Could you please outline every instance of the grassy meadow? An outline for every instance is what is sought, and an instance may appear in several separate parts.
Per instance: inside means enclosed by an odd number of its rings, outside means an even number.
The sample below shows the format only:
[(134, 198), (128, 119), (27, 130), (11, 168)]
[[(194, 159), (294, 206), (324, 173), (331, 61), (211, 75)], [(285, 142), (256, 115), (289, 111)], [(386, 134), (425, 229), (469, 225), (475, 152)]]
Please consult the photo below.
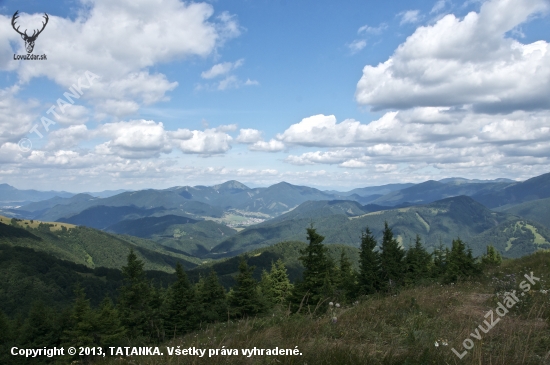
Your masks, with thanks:
[[(105, 357), (93, 360), (93, 364), (101, 365), (122, 364), (292, 364), (388, 364), (484, 364), (499, 365), (522, 364), (550, 364), (550, 331), (548, 319), (550, 312), (550, 291), (546, 292), (550, 284), (550, 252), (540, 252), (518, 259), (504, 261), (500, 267), (488, 270), (479, 281), (444, 285), (432, 282), (385, 296), (364, 298), (354, 305), (335, 307), (325, 314), (294, 315), (282, 306), (261, 317), (214, 324), (180, 338), (173, 338), (159, 346), (164, 356)], [(513, 290), (521, 291), (518, 286), (531, 271), (540, 280), (487, 333), (478, 330), (481, 340), (471, 337), (478, 325), (483, 325), (487, 311), (496, 309), (503, 292)], [(166, 347), (212, 349), (239, 349), (239, 355), (221, 355), (208, 357), (208, 349), (203, 359), (196, 356), (168, 356)], [(271, 349), (275, 348), (294, 349), (297, 345), (302, 356), (241, 356), (241, 349)], [(468, 338), (472, 340), (473, 346), (462, 359), (453, 353), (452, 348), (463, 354), (463, 341)], [(140, 346), (135, 342), (128, 346)], [(149, 343), (141, 346), (154, 346)], [(494, 312), (495, 322), (498, 315)]]

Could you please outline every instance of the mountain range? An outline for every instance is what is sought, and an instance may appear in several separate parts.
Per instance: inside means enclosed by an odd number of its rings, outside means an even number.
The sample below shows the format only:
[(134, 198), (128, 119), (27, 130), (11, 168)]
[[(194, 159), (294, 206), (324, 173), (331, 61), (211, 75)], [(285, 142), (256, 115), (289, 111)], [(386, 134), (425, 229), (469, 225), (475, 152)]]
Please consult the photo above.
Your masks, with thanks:
[[(354, 189), (347, 192), (327, 191), (282, 182), (265, 188), (250, 188), (235, 180), (212, 186), (177, 186), (166, 189), (150, 189), (135, 191), (125, 191), (111, 196), (101, 197), (83, 193), (69, 196), (63, 194), (15, 208), (3, 208), (0, 213), (7, 216), (85, 226), (138, 239), (150, 240), (161, 247), (199, 258), (215, 258), (226, 257), (285, 241), (305, 241), (305, 228), (313, 224), (326, 238), (326, 243), (359, 246), (361, 233), (367, 226), (378, 236), (386, 220), (403, 246), (407, 246), (419, 233), (428, 248), (442, 244), (449, 245), (453, 238), (459, 237), (473, 243), (474, 252), (481, 253), (488, 244), (479, 237), (500, 237), (494, 243), (504, 255), (515, 256), (541, 248), (550, 242), (548, 213), (550, 201), (550, 174), (545, 174), (520, 182), (507, 179), (485, 180), (471, 180), (460, 178), (450, 178), (437, 181), (432, 180), (417, 184), (392, 184)], [(529, 236), (529, 232), (538, 239), (537, 243), (518, 238)]]

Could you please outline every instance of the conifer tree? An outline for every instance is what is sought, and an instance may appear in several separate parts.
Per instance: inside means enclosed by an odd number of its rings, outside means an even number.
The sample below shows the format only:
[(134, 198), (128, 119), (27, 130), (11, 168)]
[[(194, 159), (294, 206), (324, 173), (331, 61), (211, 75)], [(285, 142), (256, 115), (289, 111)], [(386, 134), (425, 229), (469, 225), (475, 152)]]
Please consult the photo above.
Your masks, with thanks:
[(211, 270), (208, 276), (200, 281), (197, 289), (201, 311), (201, 318), (208, 322), (222, 321), (227, 319), (227, 313), (228, 307), (226, 295), (224, 287), (220, 283), (217, 275), (215, 271)]
[(55, 314), (52, 309), (47, 307), (42, 301), (35, 301), (32, 305), (22, 327), (20, 333), (20, 337), (17, 341), (18, 347), (23, 348), (36, 348), (53, 347), (59, 342), (61, 329), (57, 326)]
[(259, 283), (260, 293), (261, 291), (261, 296), (265, 301), (268, 307), (275, 305), (275, 301), (274, 294), (272, 288), (273, 285), (270, 274), (267, 270), (263, 269), (262, 272), (261, 279)]
[(393, 232), (385, 221), (385, 227), (383, 232), (383, 236), (380, 255), (381, 271), (381, 287), (386, 290), (398, 286), (402, 283), (404, 274), (403, 265), (404, 252), (395, 238), (394, 239)]
[(406, 270), (404, 279), (405, 283), (410, 285), (418, 283), (421, 280), (429, 277), (431, 270), (431, 256), (422, 245), (420, 235), (416, 235), (415, 245), (407, 250), (404, 260)]
[(122, 267), (122, 271), (124, 278), (123, 284), (120, 290), (118, 308), (122, 323), (126, 329), (129, 336), (133, 338), (149, 334), (149, 321), (151, 317), (151, 310), (150, 306), (151, 290), (150, 284), (146, 280), (144, 269), (144, 262), (138, 259), (132, 248), (127, 258), (127, 265)]
[(166, 294), (164, 288), (157, 288), (151, 285), (151, 291), (150, 300), (149, 304), (151, 312), (149, 324), (151, 325), (149, 329), (151, 338), (154, 339), (157, 344), (164, 340), (165, 336), (164, 320), (166, 316), (165, 305)]
[(289, 279), (286, 268), (283, 261), (279, 258), (275, 263), (272, 263), (271, 272), (270, 270), (269, 276), (271, 284), (271, 295), (273, 299), (275, 304), (280, 304), (284, 303), (289, 296), (293, 287)]
[(258, 283), (253, 277), (253, 272), (256, 267), (249, 267), (245, 258), (241, 258), (239, 266), (239, 273), (236, 279), (236, 283), (229, 298), (229, 302), (232, 314), (238, 317), (243, 317), (255, 315), (263, 311), (264, 307), (264, 303), (259, 294), (257, 289)]
[(481, 261), (484, 266), (488, 266), (489, 267), (494, 266), (498, 266), (502, 263), (502, 258), (500, 254), (492, 245), (488, 245), (486, 249), (486, 254), (483, 255)]
[(362, 234), (359, 259), (358, 292), (359, 295), (370, 295), (376, 293), (380, 288), (380, 258), (379, 253), (375, 250), (377, 243), (368, 226)]
[(95, 316), (95, 324), (96, 332), (94, 338), (94, 342), (96, 346), (107, 347), (120, 345), (125, 335), (125, 328), (122, 326), (119, 315), (110, 298), (105, 297), (101, 303), (99, 308)]
[(93, 335), (94, 334), (96, 319), (94, 313), (91, 308), (83, 288), (77, 285), (74, 292), (75, 294), (75, 300), (71, 312), (69, 323), (69, 328), (65, 330), (63, 338), (66, 344), (81, 347), (91, 347), (95, 346), (95, 339)]
[(433, 261), (433, 265), (431, 271), (431, 278), (439, 278), (444, 276), (447, 266), (446, 257), (447, 259), (448, 249), (444, 247), (440, 240), (439, 247), (435, 248), (432, 254), (434, 258)]
[(301, 255), (299, 258), (305, 268), (302, 276), (302, 280), (296, 283), (293, 295), (293, 300), (294, 304), (309, 307), (315, 307), (331, 295), (331, 289), (332, 261), (328, 258), (327, 249), (322, 243), (324, 237), (318, 234), (314, 228), (310, 226), (307, 230), (309, 244), (304, 250), (300, 250)]
[(357, 274), (353, 269), (352, 264), (347, 255), (344, 249), (342, 248), (336, 278), (336, 285), (339, 295), (341, 301), (345, 301), (350, 300), (354, 298), (356, 293), (356, 280)]
[(169, 336), (173, 336), (186, 333), (197, 328), (200, 322), (198, 301), (194, 286), (190, 283), (182, 265), (178, 262), (176, 266), (176, 272), (177, 280), (170, 289), (168, 295), (168, 303), (166, 325), (166, 329)]
[(466, 249), (466, 246), (460, 238), (452, 241), (452, 249), (448, 254), (446, 260), (447, 266), (444, 277), (444, 282), (450, 283), (465, 279), (476, 275), (480, 273), (480, 270), (473, 257), (471, 249)]

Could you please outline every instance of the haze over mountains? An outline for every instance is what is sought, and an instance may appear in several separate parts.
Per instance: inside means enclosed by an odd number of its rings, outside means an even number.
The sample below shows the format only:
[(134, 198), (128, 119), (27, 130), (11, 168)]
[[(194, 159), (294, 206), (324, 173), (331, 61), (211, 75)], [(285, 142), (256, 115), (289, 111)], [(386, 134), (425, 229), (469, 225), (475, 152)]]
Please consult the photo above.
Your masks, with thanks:
[(171, 188), (128, 191), (102, 197), (85, 194), (56, 193), (18, 190), (4, 184), (1, 188), (14, 193), (7, 199), (49, 197), (17, 207), (1, 208), (0, 215), (54, 222), (63, 222), (152, 240), (163, 246), (192, 256), (215, 258), (224, 257), (290, 240), (305, 241), (305, 227), (314, 224), (329, 244), (359, 245), (361, 232), (368, 226), (377, 235), (386, 220), (405, 247), (419, 234), (428, 247), (449, 243), (458, 236), (467, 241), (475, 242), (474, 253), (480, 254), (488, 243), (480, 239), (492, 232), (493, 243), (504, 255), (519, 256), (550, 244), (549, 221), (540, 215), (550, 210), (550, 173), (519, 182), (506, 179), (486, 180), (471, 180), (460, 178), (452, 178), (415, 184), (394, 184), (354, 189), (348, 192), (324, 191), (305, 186), (298, 186), (283, 182), (264, 188), (250, 188), (235, 180), (212, 186), (176, 186)]

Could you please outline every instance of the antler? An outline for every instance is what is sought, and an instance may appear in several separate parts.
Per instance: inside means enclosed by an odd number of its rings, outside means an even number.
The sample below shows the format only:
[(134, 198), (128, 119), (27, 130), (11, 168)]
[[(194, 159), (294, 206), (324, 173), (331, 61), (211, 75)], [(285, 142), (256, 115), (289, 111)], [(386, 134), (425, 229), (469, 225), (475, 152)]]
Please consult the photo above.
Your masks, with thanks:
[[(47, 14), (45, 13), (44, 17), (46, 21), (41, 23), (43, 24), (43, 26), (41, 30), (37, 32), (35, 36), (34, 32), (33, 33), (33, 37), (38, 36), (45, 28), (48, 22), (49, 18)], [(36, 33), (36, 29), (35, 31)]]
[(24, 35), (26, 36), (26, 31), (25, 29), (25, 33), (21, 33), (19, 30), (19, 25), (16, 29), (15, 25), (16, 19), (19, 18), (18, 13), (18, 11), (16, 11), (13, 16), (12, 18), (12, 22), (11, 23), (14, 30), (18, 33), (23, 36)]
[(12, 19), (12, 25), (13, 29), (21, 35), (30, 38), (30, 39), (35, 38), (44, 30), (49, 20), (49, 16), (45, 13), (44, 17), (46, 22), (42, 22), (43, 26), (41, 30), (35, 30), (33, 31), (33, 35), (29, 37), (26, 32), (28, 32), (26, 28), (24, 33), (23, 33), (19, 31), (19, 26), (15, 27), (16, 19), (19, 18), (18, 11), (16, 11), (13, 16)]

